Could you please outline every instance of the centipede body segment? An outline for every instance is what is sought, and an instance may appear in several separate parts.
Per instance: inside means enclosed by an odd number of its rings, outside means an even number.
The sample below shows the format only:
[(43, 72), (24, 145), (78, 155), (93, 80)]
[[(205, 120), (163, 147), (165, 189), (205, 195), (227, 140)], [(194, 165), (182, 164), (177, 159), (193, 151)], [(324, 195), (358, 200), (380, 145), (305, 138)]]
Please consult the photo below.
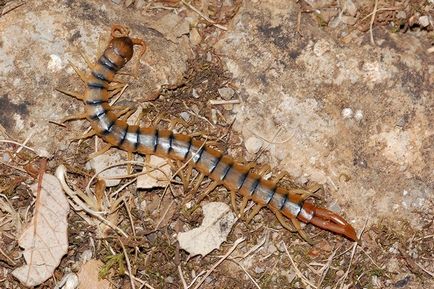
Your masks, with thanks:
[[(115, 24), (112, 29), (112, 38), (108, 46), (93, 66), (90, 75), (85, 77), (86, 89), (81, 99), (85, 105), (85, 117), (90, 122), (94, 132), (112, 146), (117, 147), (130, 153), (152, 154), (180, 161), (186, 161), (190, 160), (197, 171), (207, 176), (233, 193), (238, 193), (243, 199), (243, 204), (250, 200), (257, 204), (253, 209), (255, 215), (262, 207), (267, 207), (274, 213), (285, 228), (294, 227), (302, 236), (306, 237), (302, 231), (299, 222), (310, 223), (322, 228), (344, 236), (351, 240), (357, 240), (356, 233), (352, 226), (339, 215), (323, 208), (317, 207), (312, 203), (306, 200), (305, 196), (293, 192), (289, 189), (279, 186), (273, 181), (265, 179), (258, 174), (251, 171), (249, 166), (235, 162), (230, 156), (224, 154), (203, 142), (185, 134), (178, 134), (168, 130), (132, 125), (121, 119), (114, 113), (108, 101), (111, 96), (109, 88), (117, 72), (132, 58), (135, 44), (141, 47), (141, 55), (145, 52), (146, 46), (145, 42), (139, 39), (129, 37), (129, 29)], [(287, 223), (284, 217), (292, 221), (292, 226)]]

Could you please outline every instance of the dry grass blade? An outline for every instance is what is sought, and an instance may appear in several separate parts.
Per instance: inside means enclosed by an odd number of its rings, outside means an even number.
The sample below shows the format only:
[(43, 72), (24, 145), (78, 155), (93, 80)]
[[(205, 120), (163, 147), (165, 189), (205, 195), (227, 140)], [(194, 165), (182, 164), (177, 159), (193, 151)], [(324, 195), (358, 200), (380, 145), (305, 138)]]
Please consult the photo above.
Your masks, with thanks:
[[(194, 288), (194, 289), (198, 289), (205, 280), (221, 263), (232, 254), (232, 253), (238, 246), (241, 243), (245, 240), (244, 238), (240, 238), (236, 240), (233, 245), (225, 255), (209, 269)], [(189, 288), (191, 286), (190, 284)]]
[(319, 288), (316, 286), (305, 277), (298, 268), (290, 255), (286, 245), (285, 242), (282, 241), (282, 243), (284, 247), (286, 253), (289, 258), (291, 263), (294, 268), (296, 275), (301, 279), (302, 283), (306, 286), (308, 285), (312, 287), (313, 288)]

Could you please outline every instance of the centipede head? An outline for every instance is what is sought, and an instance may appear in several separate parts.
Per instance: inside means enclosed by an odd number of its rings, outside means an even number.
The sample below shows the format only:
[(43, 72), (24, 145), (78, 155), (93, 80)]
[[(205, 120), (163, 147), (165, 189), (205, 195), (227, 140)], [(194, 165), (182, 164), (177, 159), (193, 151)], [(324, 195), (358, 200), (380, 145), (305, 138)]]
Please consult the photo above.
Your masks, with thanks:
[(133, 48), (134, 44), (131, 38), (127, 36), (122, 36), (124, 37), (115, 37), (111, 40), (109, 45), (109, 49), (113, 49), (114, 52), (124, 60), (124, 61), (123, 65), (127, 63), (132, 57), (134, 52)]

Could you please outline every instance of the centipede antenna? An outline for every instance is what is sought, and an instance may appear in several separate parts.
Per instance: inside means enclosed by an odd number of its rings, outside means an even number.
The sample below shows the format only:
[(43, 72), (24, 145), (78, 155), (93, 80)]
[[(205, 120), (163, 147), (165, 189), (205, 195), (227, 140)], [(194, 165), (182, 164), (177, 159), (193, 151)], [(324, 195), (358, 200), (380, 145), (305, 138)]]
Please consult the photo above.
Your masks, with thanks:
[[(113, 24), (112, 27), (111, 31), (111, 35), (112, 39), (115, 38), (121, 37), (125, 37), (129, 35), (130, 31), (129, 28), (126, 27), (122, 25), (118, 24)], [(120, 33), (119, 34), (117, 37), (116, 32)]]

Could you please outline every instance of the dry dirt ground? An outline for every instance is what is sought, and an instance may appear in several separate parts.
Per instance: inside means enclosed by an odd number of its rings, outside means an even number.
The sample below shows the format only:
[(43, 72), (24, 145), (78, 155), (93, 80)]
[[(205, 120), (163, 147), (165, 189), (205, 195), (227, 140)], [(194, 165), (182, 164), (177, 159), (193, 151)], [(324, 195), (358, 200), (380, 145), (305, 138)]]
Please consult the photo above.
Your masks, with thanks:
[[(126, 236), (102, 224), (95, 216), (73, 207), (68, 216), (68, 245), (66, 253), (50, 278), (36, 288), (77, 288), (58, 284), (66, 276), (77, 276), (88, 260), (99, 260), (102, 265), (96, 272), (108, 280), (101, 288), (190, 288), (249, 288), (434, 288), (434, 64), (434, 1), (235, 1), (43, 1), (0, 1), (0, 288), (25, 288), (10, 272), (26, 263), (18, 240), (35, 212), (35, 199), (30, 189), (42, 171), (52, 174), (62, 163), (69, 171), (68, 182), (74, 190), (84, 190), (89, 182), (93, 200), (100, 200), (108, 211), (104, 216), (124, 231)], [(219, 187), (198, 205), (198, 196), (190, 194), (178, 176), (166, 188), (140, 189), (134, 178), (128, 177), (101, 191), (92, 180), (95, 170), (87, 158), (104, 144), (96, 138), (74, 142), (88, 127), (87, 121), (60, 123), (61, 119), (83, 109), (82, 103), (57, 91), (56, 87), (78, 92), (85, 89), (69, 63), (75, 64), (79, 70), (89, 71), (81, 53), (93, 61), (105, 46), (113, 23), (120, 23), (129, 27), (133, 36), (145, 40), (148, 46), (143, 58), (134, 57), (121, 78), (128, 86), (116, 104), (137, 109), (129, 120), (192, 134), (215, 143), (217, 147), (241, 161), (272, 165), (274, 173), (288, 171), (282, 183), (288, 187), (306, 188), (318, 183), (323, 189), (314, 194), (316, 203), (345, 216), (361, 237), (357, 244), (307, 224), (304, 229), (314, 242), (312, 246), (295, 234), (283, 229), (272, 213), (264, 208), (248, 225), (240, 219), (233, 227), (225, 243), (208, 255), (191, 257), (178, 244), (176, 234), (201, 225), (203, 216), (199, 205), (212, 201), (230, 202), (230, 193)], [(106, 158), (115, 162), (127, 160), (127, 154), (113, 147)], [(172, 171), (186, 171), (180, 164), (173, 164)], [(206, 178), (198, 193), (205, 191), (209, 182)], [(229, 252), (239, 238), (246, 239)], [(131, 168), (133, 173), (141, 172), (141, 166)], [(134, 156), (135, 160), (143, 163), (143, 156)], [(94, 288), (82, 282), (79, 288)], [(126, 175), (125, 166), (116, 174)], [(205, 279), (203, 272), (211, 272)]]

